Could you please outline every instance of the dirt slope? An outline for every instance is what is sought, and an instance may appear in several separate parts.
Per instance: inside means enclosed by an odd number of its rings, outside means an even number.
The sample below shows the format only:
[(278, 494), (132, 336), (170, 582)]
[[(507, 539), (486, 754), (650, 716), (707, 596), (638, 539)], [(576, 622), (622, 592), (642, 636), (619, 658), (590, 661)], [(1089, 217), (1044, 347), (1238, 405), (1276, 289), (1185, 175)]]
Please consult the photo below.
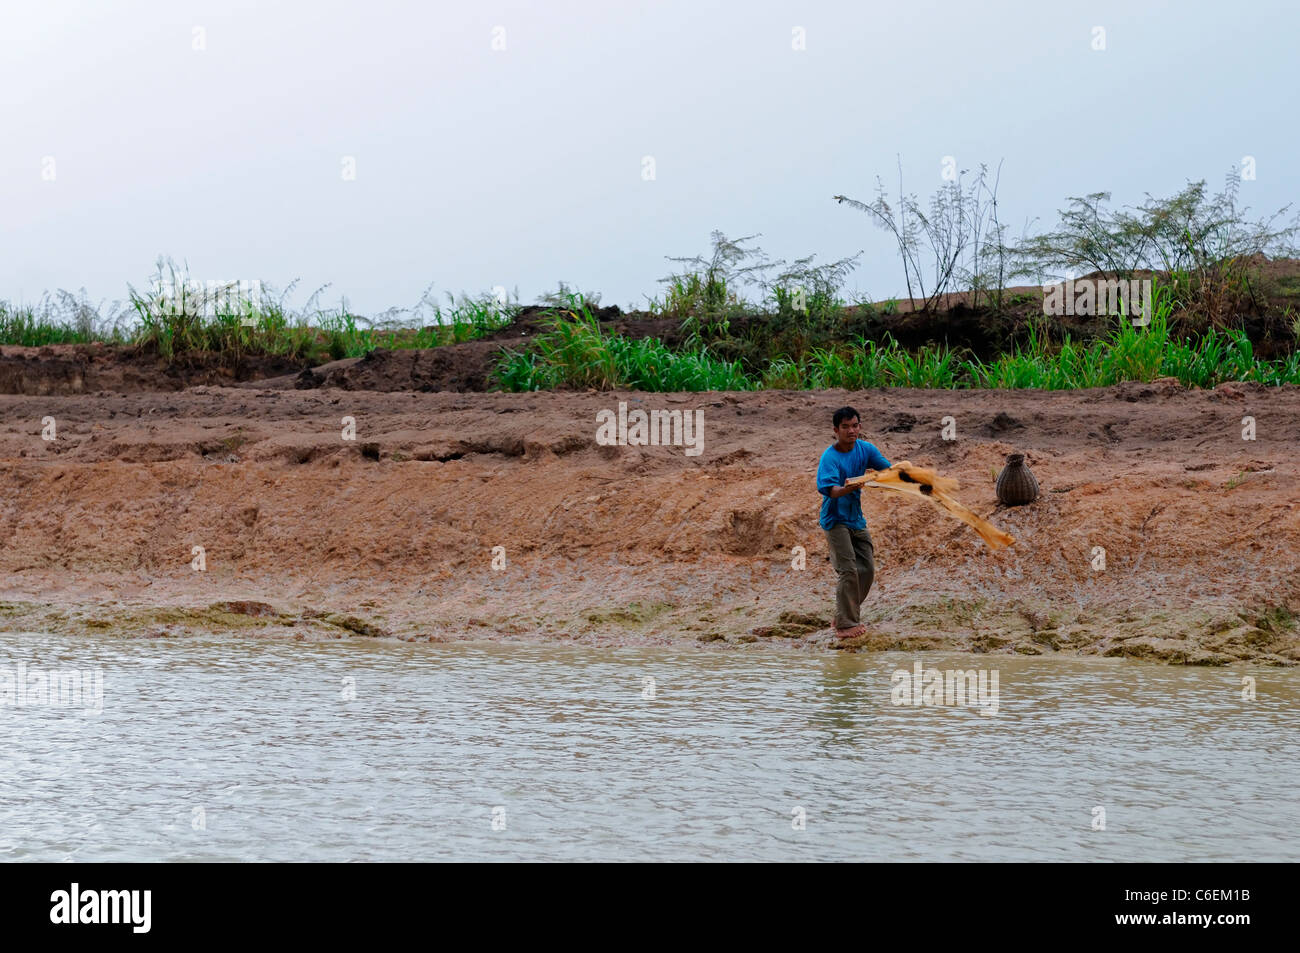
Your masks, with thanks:
[[(1010, 550), (992, 554), (972, 531), (922, 502), (863, 494), (880, 568), (864, 619), (871, 633), (847, 649), (958, 647), (980, 652), (1123, 654), (1207, 665), (1245, 659), (1293, 665), (1300, 648), (1291, 613), (1300, 611), (1300, 389), (1234, 384), (1201, 393), (1168, 382), (1071, 393), (907, 391), (714, 394), (475, 394), (199, 387), (170, 394), (0, 396), (0, 625), (78, 632), (96, 628), (153, 636), (212, 629), (317, 637), (577, 639), (593, 645), (706, 641), (720, 649), (777, 645), (815, 651), (839, 647), (826, 629), (834, 591), (811, 473), (830, 438), (829, 411), (848, 401), (862, 411), (864, 431), (890, 458), (929, 465), (962, 480), (961, 500), (1019, 539)], [(634, 408), (704, 410), (704, 453), (687, 457), (681, 447), (599, 447), (595, 414), (622, 401)], [(1045, 492), (1032, 506), (996, 511), (992, 476), (1010, 451), (1024, 451)], [(940, 420), (955, 417), (958, 440), (941, 440)], [(356, 418), (357, 440), (341, 439), (344, 416)], [(1242, 440), (1242, 417), (1255, 417), (1257, 439)], [(205, 548), (206, 571), (191, 569), (194, 546)], [(46, 416), (55, 419), (56, 440), (39, 436)], [(806, 569), (792, 568), (794, 546), (806, 549)], [(493, 547), (504, 547), (505, 568), (493, 569)], [(1105, 548), (1105, 570), (1092, 568), (1097, 546)]]

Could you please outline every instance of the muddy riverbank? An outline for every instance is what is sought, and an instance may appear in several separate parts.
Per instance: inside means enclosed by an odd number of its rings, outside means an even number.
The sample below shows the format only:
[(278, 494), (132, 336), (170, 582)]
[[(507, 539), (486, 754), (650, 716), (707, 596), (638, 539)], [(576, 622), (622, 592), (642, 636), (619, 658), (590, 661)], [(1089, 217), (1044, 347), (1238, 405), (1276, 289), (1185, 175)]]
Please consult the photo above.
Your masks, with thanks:
[[(560, 640), (602, 645), (704, 642), (721, 651), (776, 645), (788, 650), (956, 649), (985, 653), (1119, 655), (1190, 664), (1294, 664), (1300, 657), (1294, 613), (1300, 612), (1300, 388), (1234, 384), (1202, 392), (1165, 382), (1077, 392), (953, 392), (892, 389), (866, 392), (452, 394), (196, 387), (174, 393), (0, 397), (0, 621), (8, 630), (115, 631), (146, 637), (216, 630), (295, 638)], [(877, 584), (866, 605), (867, 637), (837, 644), (828, 628), (833, 588), (811, 471), (830, 438), (829, 411), (847, 401), (862, 411), (864, 433), (893, 460), (909, 459), (960, 479), (962, 501), (1016, 537), (1016, 546), (994, 554), (971, 531), (928, 505), (880, 493), (863, 499), (878, 558)], [(704, 411), (704, 451), (689, 457), (682, 447), (598, 446), (596, 414), (621, 402), (635, 408)], [(992, 478), (1012, 451), (1025, 452), (1044, 492), (1030, 507), (997, 508)], [(941, 438), (943, 417), (954, 417), (957, 440)], [(355, 419), (356, 440), (343, 440), (344, 417)], [(55, 440), (41, 439), (44, 419), (54, 418)], [(1241, 437), (1247, 416), (1255, 419), (1255, 440)]]

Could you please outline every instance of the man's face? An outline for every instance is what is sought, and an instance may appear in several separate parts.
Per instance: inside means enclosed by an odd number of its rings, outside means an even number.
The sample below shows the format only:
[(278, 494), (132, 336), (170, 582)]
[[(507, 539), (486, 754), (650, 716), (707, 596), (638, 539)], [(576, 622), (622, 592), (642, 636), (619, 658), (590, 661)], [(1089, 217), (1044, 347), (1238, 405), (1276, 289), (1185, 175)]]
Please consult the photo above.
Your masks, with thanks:
[(838, 442), (842, 444), (854, 443), (859, 438), (860, 426), (860, 421), (858, 417), (852, 417), (841, 421), (841, 422), (834, 430)]

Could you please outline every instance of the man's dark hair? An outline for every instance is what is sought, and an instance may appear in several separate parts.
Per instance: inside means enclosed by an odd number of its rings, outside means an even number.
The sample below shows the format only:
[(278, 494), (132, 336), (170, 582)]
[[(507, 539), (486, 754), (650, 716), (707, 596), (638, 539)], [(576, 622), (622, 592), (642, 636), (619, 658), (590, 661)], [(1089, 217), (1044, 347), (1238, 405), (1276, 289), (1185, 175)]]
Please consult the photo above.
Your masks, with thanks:
[(836, 410), (833, 415), (833, 427), (838, 428), (842, 421), (852, 418), (861, 418), (858, 413), (852, 406), (845, 406)]

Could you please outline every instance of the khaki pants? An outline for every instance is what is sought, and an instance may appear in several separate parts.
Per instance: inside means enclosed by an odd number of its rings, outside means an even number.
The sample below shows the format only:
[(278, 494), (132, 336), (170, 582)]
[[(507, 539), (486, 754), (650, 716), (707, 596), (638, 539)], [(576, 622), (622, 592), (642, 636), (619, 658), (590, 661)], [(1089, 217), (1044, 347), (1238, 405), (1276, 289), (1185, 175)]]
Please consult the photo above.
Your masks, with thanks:
[(837, 524), (825, 531), (832, 564), (837, 575), (836, 604), (834, 626), (840, 629), (850, 628), (860, 624), (860, 607), (867, 597), (874, 580), (874, 546), (867, 529), (853, 529), (843, 524)]

